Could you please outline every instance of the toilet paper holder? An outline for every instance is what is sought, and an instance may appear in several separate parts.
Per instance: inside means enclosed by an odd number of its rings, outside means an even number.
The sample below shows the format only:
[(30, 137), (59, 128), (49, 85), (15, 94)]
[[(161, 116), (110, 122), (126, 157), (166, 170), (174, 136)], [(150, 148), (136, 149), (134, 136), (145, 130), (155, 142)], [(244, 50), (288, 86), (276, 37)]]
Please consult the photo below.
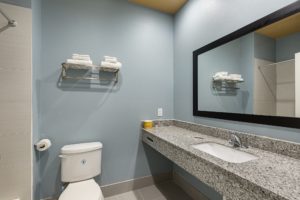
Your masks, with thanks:
[(35, 144), (35, 146), (36, 150), (41, 152), (44, 151), (45, 151), (50, 148), (52, 144), (50, 140), (48, 139), (43, 139), (39, 141)]

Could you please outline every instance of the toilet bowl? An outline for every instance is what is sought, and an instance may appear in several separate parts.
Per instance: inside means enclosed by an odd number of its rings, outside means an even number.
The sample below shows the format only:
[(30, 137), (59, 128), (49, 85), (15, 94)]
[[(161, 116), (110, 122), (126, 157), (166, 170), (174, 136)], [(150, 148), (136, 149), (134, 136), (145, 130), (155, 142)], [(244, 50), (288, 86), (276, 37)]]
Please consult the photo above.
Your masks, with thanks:
[(93, 178), (97, 176), (101, 173), (101, 166), (102, 144), (99, 142), (94, 142), (90, 143), (86, 143), (67, 145), (62, 148), (60, 157), (61, 159), (61, 178), (62, 182), (69, 183), (65, 189), (60, 196), (58, 200), (104, 200), (102, 192), (99, 186)]
[(101, 190), (99, 186), (94, 180), (95, 179), (89, 179), (89, 180), (72, 183), (70, 183), (62, 193), (59, 198), (59, 200), (104, 200), (104, 198)]

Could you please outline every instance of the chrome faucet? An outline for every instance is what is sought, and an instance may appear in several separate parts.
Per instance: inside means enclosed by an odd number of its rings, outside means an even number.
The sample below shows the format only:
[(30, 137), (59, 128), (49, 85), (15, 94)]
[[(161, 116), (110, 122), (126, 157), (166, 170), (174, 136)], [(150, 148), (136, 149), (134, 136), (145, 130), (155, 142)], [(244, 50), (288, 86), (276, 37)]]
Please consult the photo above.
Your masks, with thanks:
[(229, 144), (230, 144), (234, 147), (243, 147), (241, 140), (237, 135), (233, 134), (231, 134), (231, 139), (230, 137)]

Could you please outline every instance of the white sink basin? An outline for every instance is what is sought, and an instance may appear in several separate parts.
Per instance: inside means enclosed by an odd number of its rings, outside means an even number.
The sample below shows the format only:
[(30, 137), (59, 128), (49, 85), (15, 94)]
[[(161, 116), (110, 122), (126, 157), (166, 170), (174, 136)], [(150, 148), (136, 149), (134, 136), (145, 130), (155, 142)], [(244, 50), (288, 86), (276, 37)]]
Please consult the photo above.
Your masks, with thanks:
[(203, 144), (192, 145), (192, 147), (199, 150), (209, 154), (225, 161), (233, 163), (241, 163), (256, 159), (259, 158), (254, 155), (241, 151), (222, 145), (215, 143), (201, 143)]

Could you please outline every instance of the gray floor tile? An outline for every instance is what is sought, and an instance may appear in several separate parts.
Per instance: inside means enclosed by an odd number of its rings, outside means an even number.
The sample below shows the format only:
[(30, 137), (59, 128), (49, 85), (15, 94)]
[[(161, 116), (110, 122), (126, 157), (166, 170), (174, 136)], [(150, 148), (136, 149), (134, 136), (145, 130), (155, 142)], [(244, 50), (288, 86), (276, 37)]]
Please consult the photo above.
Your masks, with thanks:
[(117, 195), (106, 198), (104, 199), (107, 200), (143, 200), (141, 194), (140, 195), (139, 191), (131, 191)]
[(172, 182), (164, 182), (166, 183), (156, 184), (158, 185), (153, 185), (136, 190), (124, 193), (110, 197), (104, 199), (107, 200), (192, 200), (182, 189)]

